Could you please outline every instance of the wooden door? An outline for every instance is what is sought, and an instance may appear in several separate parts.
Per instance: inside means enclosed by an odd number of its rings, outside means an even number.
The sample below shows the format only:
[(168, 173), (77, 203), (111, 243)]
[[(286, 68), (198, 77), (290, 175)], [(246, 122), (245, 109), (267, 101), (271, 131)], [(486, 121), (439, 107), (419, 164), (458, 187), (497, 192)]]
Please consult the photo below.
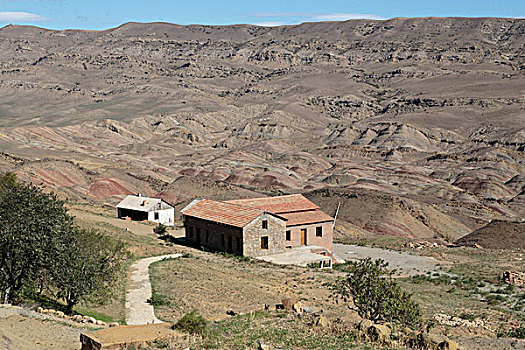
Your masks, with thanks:
[(301, 245), (307, 245), (307, 229), (301, 229)]

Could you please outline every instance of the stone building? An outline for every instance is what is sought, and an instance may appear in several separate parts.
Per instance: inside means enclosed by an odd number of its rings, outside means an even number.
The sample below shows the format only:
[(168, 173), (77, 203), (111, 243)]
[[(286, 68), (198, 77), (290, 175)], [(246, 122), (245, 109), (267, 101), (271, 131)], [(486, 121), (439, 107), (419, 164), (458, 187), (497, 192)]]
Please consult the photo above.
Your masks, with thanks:
[(137, 195), (129, 195), (117, 205), (118, 215), (119, 218), (139, 221), (150, 221), (170, 226), (174, 226), (174, 208), (170, 204), (159, 198), (150, 198), (139, 194)]
[(319, 207), (301, 195), (289, 195), (275, 197), (222, 201), (215, 201), (206, 199), (196, 200), (191, 203), (180, 212), (184, 215), (184, 223), (187, 239), (194, 244), (215, 250), (224, 251), (240, 255), (255, 257), (285, 252), (287, 248), (303, 246), (312, 246), (325, 248), (331, 252), (333, 243), (333, 218), (321, 211)]

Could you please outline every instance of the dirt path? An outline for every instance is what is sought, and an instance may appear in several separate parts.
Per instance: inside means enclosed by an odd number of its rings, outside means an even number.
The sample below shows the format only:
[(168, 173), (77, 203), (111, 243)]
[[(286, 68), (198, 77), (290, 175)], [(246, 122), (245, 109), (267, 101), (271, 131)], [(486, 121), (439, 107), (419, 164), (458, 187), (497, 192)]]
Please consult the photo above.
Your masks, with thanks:
[(132, 264), (130, 268), (130, 276), (127, 289), (125, 306), (126, 312), (126, 323), (129, 325), (136, 325), (156, 323), (163, 323), (155, 317), (153, 306), (146, 301), (152, 297), (152, 290), (149, 275), (149, 265), (158, 261), (170, 258), (176, 258), (181, 256), (181, 254), (172, 254), (170, 255), (165, 255), (141, 259)]

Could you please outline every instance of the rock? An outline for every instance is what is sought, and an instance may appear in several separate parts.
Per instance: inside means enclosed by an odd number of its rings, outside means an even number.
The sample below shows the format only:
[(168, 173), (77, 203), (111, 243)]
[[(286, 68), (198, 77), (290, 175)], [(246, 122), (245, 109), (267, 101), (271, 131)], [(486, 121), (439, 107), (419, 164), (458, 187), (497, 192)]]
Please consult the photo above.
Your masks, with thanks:
[(70, 318), (73, 320), (78, 322), (82, 321), (83, 318), (82, 315), (74, 315)]
[(47, 314), (50, 313), (50, 310), (46, 309), (43, 309), (42, 312), (43, 314)]
[(55, 314), (56, 312), (57, 311), (53, 309), (49, 309), (48, 312), (48, 313)]
[(374, 324), (368, 328), (367, 333), (371, 340), (382, 343), (386, 343), (386, 342), (390, 341), (391, 331), (387, 326)]
[(427, 333), (421, 333), (419, 337), (420, 341), (419, 342), (420, 346), (424, 348), (425, 349), (429, 349), (433, 350), (442, 349), (441, 344), (445, 344), (448, 340), (448, 338), (444, 336), (439, 334)]
[(58, 317), (65, 317), (65, 316), (64, 312), (60, 311), (57, 311), (56, 314)]
[(105, 326), (106, 324), (105, 322), (100, 320), (96, 320), (95, 324), (96, 323), (98, 325)]
[(298, 303), (299, 302), (298, 299), (294, 298), (286, 298), (282, 300), (282, 304), (285, 310), (292, 310), (294, 305)]
[(43, 313), (43, 310), (45, 310), (41, 307), (39, 307), (35, 310), (39, 313)]
[(325, 328), (329, 326), (329, 322), (328, 319), (324, 316), (322, 315), (318, 317), (315, 322), (315, 325), (319, 327)]
[(366, 333), (368, 330), (373, 324), (373, 322), (367, 319), (363, 319), (359, 324), (359, 330), (362, 332)]
[(301, 311), (309, 314), (313, 314), (317, 313), (317, 310), (315, 308), (309, 307), (304, 306), (304, 307), (301, 308)]
[(296, 303), (292, 305), (292, 310), (298, 313), (302, 313), (302, 303), (299, 301), (297, 302)]
[(231, 316), (235, 316), (238, 314), (233, 310), (229, 310), (225, 313), (228, 315)]
[(111, 327), (117, 327), (121, 325), (117, 322), (111, 322), (113, 323), (109, 323), (108, 326)]
[(89, 323), (91, 323), (96, 324), (97, 320), (95, 318), (87, 316), (89, 317), (85, 320)]
[(448, 340), (446, 340), (439, 344), (439, 349), (444, 350), (458, 350), (460, 349), (458, 344), (456, 342), (446, 339)]

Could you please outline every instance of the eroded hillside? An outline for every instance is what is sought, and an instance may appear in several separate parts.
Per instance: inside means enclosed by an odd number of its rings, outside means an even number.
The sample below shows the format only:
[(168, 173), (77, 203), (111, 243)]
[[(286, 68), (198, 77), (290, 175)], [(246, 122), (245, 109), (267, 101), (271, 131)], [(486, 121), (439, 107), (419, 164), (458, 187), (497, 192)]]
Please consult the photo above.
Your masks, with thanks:
[(486, 225), (492, 219), (519, 221), (524, 217), (525, 185), (525, 20), (500, 19), (422, 18), (381, 21), (357, 20), (268, 28), (252, 26), (180, 26), (169, 24), (129, 24), (102, 32), (52, 31), (31, 27), (10, 26), (0, 29), (0, 151), (0, 170), (14, 170), (21, 178), (45, 185), (74, 200), (114, 203), (125, 194), (136, 192), (162, 196), (178, 205), (195, 196), (228, 198), (252, 196), (258, 193), (306, 192), (330, 213), (342, 202), (341, 220), (348, 223), (347, 234), (367, 232), (414, 237), (444, 237), (452, 241)]

